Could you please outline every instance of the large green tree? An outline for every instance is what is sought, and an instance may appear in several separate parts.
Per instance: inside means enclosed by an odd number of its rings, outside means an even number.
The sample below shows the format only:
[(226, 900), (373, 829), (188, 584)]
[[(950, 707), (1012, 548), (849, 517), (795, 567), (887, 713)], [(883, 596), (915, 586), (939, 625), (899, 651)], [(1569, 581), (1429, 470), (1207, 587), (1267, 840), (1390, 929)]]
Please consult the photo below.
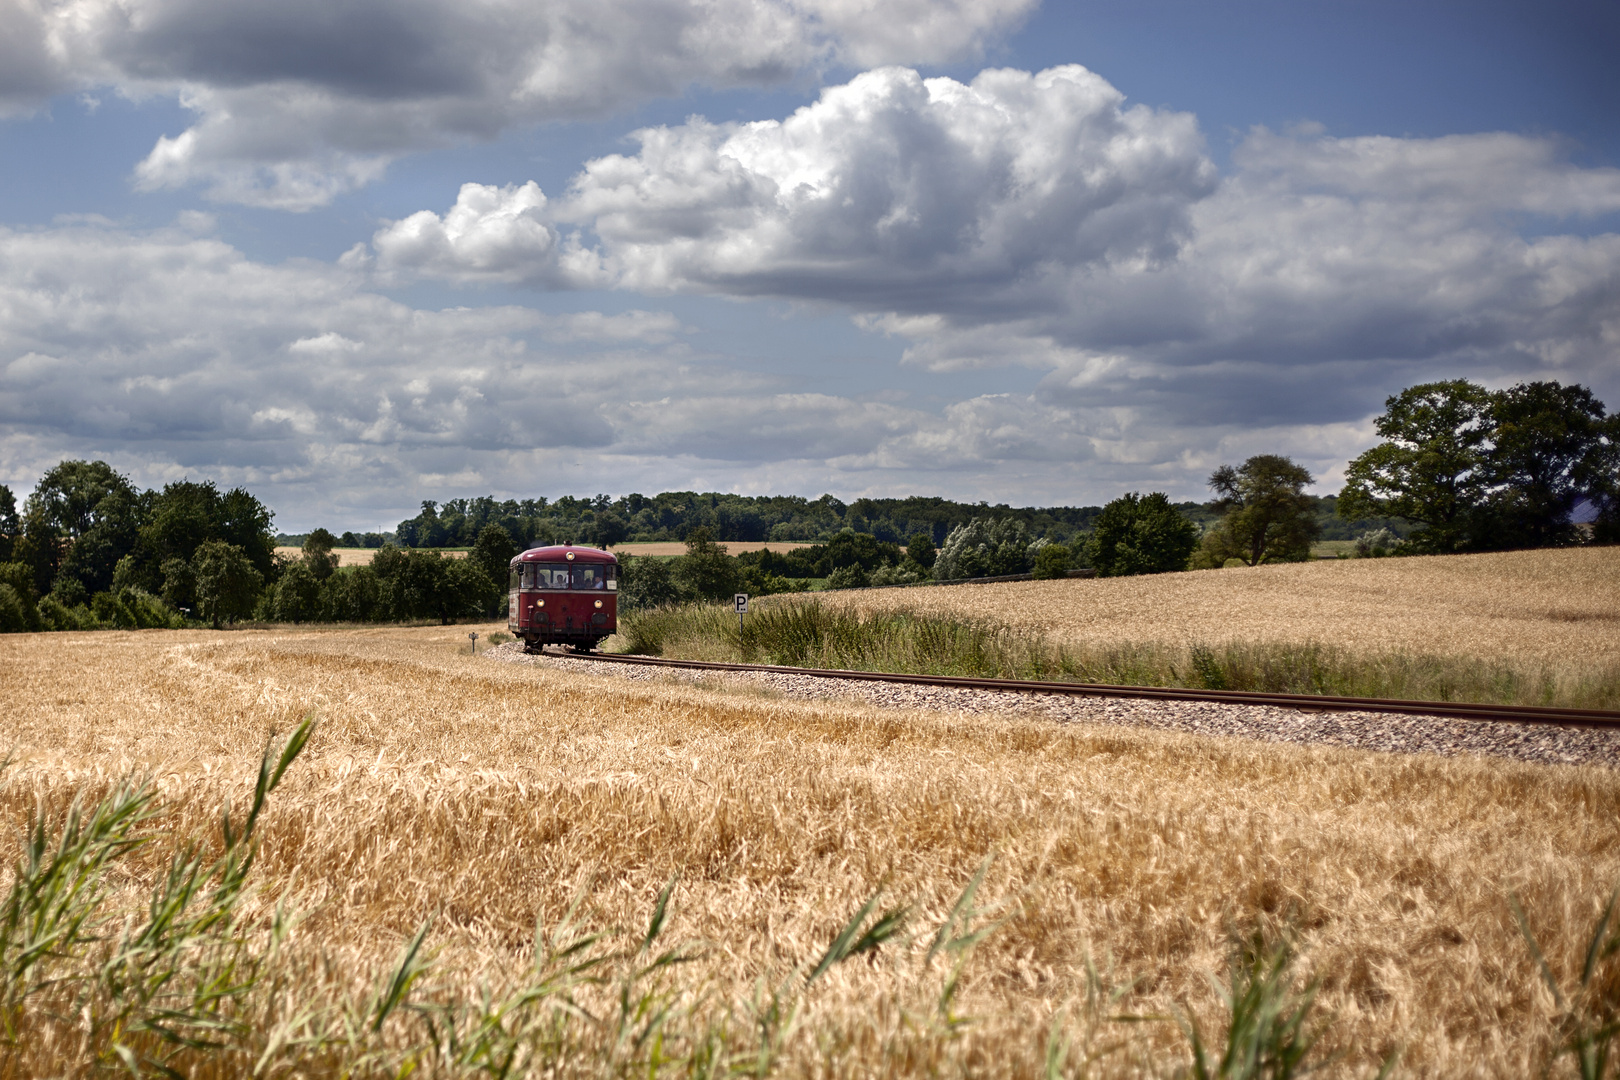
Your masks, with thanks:
[(1484, 508), (1491, 481), (1488, 459), (1492, 429), (1490, 393), (1483, 387), (1463, 379), (1415, 385), (1385, 400), (1385, 413), (1374, 422), (1377, 433), (1386, 440), (1350, 462), (1337, 506), (1337, 515), (1347, 520), (1397, 516), (1420, 526), (1409, 539), (1415, 551), (1443, 553), (1475, 546), (1485, 525)]
[(9, 562), (12, 558), (15, 545), (21, 534), (21, 522), (14, 494), (6, 485), (0, 484), (0, 563)]
[(32, 566), (38, 593), (51, 592), (67, 555), (81, 538), (98, 526), (107, 526), (93, 542), (101, 559), (111, 559), (104, 567), (83, 553), (69, 576), (86, 586), (104, 577), (109, 585), (114, 565), (128, 550), (122, 546), (128, 534), (131, 516), (139, 512), (139, 494), (127, 479), (103, 461), (65, 460), (46, 472), (23, 506), (22, 542), (14, 555)]
[(1546, 547), (1574, 542), (1578, 535), (1570, 520), (1571, 511), (1584, 497), (1612, 495), (1617, 448), (1620, 444), (1620, 420), (1606, 416), (1605, 406), (1587, 387), (1548, 381), (1520, 384), (1493, 395), (1490, 410), (1492, 444), (1488, 469), (1493, 486), (1492, 507), (1498, 531), (1491, 546), (1516, 547)]
[(118, 564), (137, 547), (143, 507), (139, 495), (133, 491), (115, 488), (97, 504), (89, 527), (72, 542), (61, 562), (58, 577), (76, 580), (90, 594), (112, 590)]
[(208, 540), (219, 540), (240, 548), (258, 573), (268, 581), (275, 577), (272, 513), (256, 498), (243, 488), (234, 488), (222, 494), (212, 482), (177, 481), (149, 494), (147, 510), (131, 565), (124, 573), (129, 582), (153, 592), (164, 586), (164, 565), (171, 559), (190, 560), (199, 546)]
[(1213, 473), (1208, 484), (1219, 496), (1213, 505), (1225, 514), (1204, 539), (1205, 558), (1216, 567), (1235, 557), (1251, 567), (1264, 562), (1299, 561), (1309, 558), (1311, 545), (1321, 531), (1315, 515), (1315, 502), (1303, 489), (1314, 481), (1307, 469), (1286, 457), (1268, 454), (1252, 456), (1238, 467), (1222, 466)]
[(102, 461), (66, 460), (47, 471), (36, 486), (28, 501), (64, 539), (75, 540), (99, 522), (101, 502), (110, 494), (120, 493), (133, 500), (138, 494), (127, 478)]
[(1342, 518), (1401, 517), (1421, 526), (1409, 539), (1415, 551), (1438, 552), (1548, 546), (1574, 542), (1579, 537), (1569, 517), (1581, 499), (1591, 499), (1600, 508), (1599, 536), (1606, 539), (1620, 522), (1620, 417), (1610, 416), (1588, 388), (1551, 381), (1524, 383), (1494, 393), (1464, 379), (1416, 385), (1387, 400), (1385, 413), (1374, 424), (1384, 441), (1351, 461), (1337, 511)]
[(1099, 576), (1120, 576), (1185, 570), (1199, 540), (1198, 527), (1174, 508), (1165, 494), (1154, 492), (1145, 496), (1132, 492), (1114, 500), (1104, 507), (1085, 550)]

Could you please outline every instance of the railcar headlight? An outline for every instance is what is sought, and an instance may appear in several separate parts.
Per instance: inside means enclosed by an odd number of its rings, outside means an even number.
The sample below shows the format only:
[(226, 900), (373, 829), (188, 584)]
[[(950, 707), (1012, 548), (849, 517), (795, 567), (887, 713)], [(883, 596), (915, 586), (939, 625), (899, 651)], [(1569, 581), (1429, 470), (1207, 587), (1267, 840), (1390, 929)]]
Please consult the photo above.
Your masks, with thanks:
[(542, 608), (545, 606), (545, 602), (543, 598), (537, 600), (534, 606), (538, 608)]
[(571, 551), (565, 553), (565, 559), (572, 562), (575, 558), (575, 553)]
[(597, 599), (594, 603), (595, 608), (600, 609), (603, 607), (603, 600)]

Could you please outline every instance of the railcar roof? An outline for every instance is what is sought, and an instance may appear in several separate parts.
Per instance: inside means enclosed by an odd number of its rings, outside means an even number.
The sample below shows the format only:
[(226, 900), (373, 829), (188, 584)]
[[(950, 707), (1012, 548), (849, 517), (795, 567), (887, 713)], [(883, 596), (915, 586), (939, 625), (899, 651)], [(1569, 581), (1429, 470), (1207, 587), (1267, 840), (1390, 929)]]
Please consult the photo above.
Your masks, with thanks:
[(560, 562), (569, 561), (585, 563), (617, 563), (617, 557), (609, 552), (594, 548), (569, 545), (555, 545), (530, 549), (513, 558), (510, 562), (510, 567), (516, 567), (523, 563), (544, 562)]

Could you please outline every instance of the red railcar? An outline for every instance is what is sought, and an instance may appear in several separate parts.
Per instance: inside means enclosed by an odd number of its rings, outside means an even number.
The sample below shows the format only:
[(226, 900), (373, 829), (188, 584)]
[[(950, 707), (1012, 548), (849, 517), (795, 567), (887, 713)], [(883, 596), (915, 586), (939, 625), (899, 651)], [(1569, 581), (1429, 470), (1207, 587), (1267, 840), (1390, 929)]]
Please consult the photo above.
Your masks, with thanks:
[(577, 651), (589, 651), (616, 630), (617, 557), (599, 549), (564, 545), (529, 549), (511, 560), (509, 584), (509, 630), (524, 640), (527, 651), (536, 651), (545, 644), (565, 644)]

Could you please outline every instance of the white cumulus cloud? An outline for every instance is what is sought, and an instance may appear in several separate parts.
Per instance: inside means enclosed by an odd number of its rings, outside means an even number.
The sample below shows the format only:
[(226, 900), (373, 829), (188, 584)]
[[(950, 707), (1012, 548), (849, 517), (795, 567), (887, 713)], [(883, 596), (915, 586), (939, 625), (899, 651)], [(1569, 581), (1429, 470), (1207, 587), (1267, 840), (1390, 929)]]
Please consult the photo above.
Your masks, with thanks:
[[(968, 84), (893, 67), (865, 73), (784, 119), (721, 125), (702, 120), (636, 132), (640, 152), (589, 161), (564, 194), (541, 209), (538, 188), (467, 189), (444, 219), (424, 212), (380, 231), (373, 243), (387, 268), (466, 281), (490, 275), (552, 286), (610, 283), (632, 291), (778, 297), (843, 305), (863, 327), (910, 340), (906, 361), (937, 372), (1014, 365), (1051, 371), (1042, 392), (1060, 401), (1153, 400), (1184, 419), (1222, 408), (1238, 421), (1275, 422), (1307, 383), (1351, 394), (1341, 408), (1369, 409), (1391, 381), (1462, 369), (1500, 379), (1540, 374), (1600, 382), (1610, 375), (1620, 330), (1620, 237), (1585, 224), (1620, 210), (1620, 169), (1575, 166), (1556, 141), (1501, 133), (1423, 139), (1251, 133), (1235, 151), (1231, 173), (1217, 177), (1192, 116), (1129, 105), (1112, 85), (1073, 65), (1037, 73), (987, 70)], [(447, 246), (412, 249), (411, 236), (441, 231), (464, 238)], [(537, 218), (515, 225), (514, 204), (527, 200)]]

